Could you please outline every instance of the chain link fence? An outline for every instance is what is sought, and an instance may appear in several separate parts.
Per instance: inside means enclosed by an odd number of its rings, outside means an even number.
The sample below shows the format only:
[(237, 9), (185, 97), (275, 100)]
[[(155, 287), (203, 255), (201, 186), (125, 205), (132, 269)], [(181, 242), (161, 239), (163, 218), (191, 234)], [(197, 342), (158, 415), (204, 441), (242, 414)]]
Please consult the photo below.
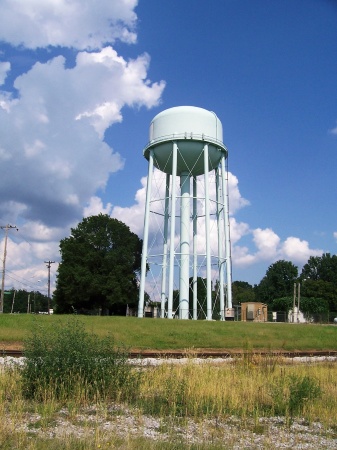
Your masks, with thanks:
[[(291, 313), (284, 311), (268, 311), (267, 318), (267, 322), (288, 323), (309, 323), (332, 324), (337, 324), (337, 311), (335, 311), (317, 314), (301, 314), (301, 320), (298, 320), (295, 312), (295, 318)], [(242, 320), (240, 307), (235, 307), (235, 312), (234, 321), (240, 321)]]

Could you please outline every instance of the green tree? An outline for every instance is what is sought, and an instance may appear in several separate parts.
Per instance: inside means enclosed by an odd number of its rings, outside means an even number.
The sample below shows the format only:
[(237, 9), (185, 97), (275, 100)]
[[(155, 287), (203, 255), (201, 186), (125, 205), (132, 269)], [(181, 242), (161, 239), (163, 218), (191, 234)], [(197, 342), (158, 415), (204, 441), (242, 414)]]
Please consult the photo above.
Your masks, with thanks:
[(123, 223), (106, 215), (101, 214), (84, 218), (77, 228), (71, 229), (71, 236), (62, 240), (60, 244), (61, 262), (58, 269), (56, 288), (54, 298), (57, 306), (56, 311), (62, 313), (70, 312), (74, 309), (78, 311), (91, 311), (100, 309), (111, 314), (124, 314), (126, 305), (136, 306), (138, 299), (138, 275), (140, 271), (141, 261), (142, 241)]
[(293, 291), (293, 285), (298, 276), (298, 269), (291, 261), (280, 260), (269, 266), (265, 276), (255, 288), (256, 297), (257, 301), (261, 301), (265, 303), (271, 303), (274, 299), (284, 297), (291, 296)]
[(271, 306), (271, 308), (272, 310), (277, 312), (282, 311), (288, 313), (293, 307), (293, 298), (291, 297), (284, 297), (280, 298), (273, 299)]
[(300, 278), (303, 280), (304, 279), (318, 280), (319, 278), (319, 267), (321, 258), (319, 257), (315, 257), (311, 256), (306, 264), (303, 266)]
[(330, 253), (326, 253), (319, 257), (310, 257), (307, 263), (303, 267), (300, 278), (303, 279), (318, 280), (322, 280), (327, 282), (331, 282), (337, 285), (337, 255), (331, 255)]
[(232, 284), (232, 295), (233, 305), (238, 305), (242, 303), (243, 302), (254, 302), (255, 300), (255, 294), (253, 286), (248, 283), (249, 282), (241, 281), (234, 281)]
[(326, 253), (319, 257), (310, 257), (307, 263), (303, 267), (300, 278), (301, 284), (302, 294), (309, 297), (321, 298), (328, 302), (330, 311), (337, 311), (337, 255), (331, 255), (330, 253)]
[(332, 255), (329, 253), (327, 253), (322, 255), (319, 267), (319, 279), (324, 280), (322, 281), (330, 282), (337, 286), (337, 255)]
[[(174, 290), (173, 291), (173, 302), (172, 306), (173, 314), (179, 315), (179, 299), (180, 293), (178, 289)], [(166, 302), (166, 306), (168, 306), (167, 304)]]
[(329, 306), (329, 311), (337, 311), (337, 285), (331, 282), (325, 281), (320, 279), (316, 280), (306, 279), (301, 282), (301, 296), (306, 297), (320, 298), (327, 302)]
[(300, 309), (307, 317), (311, 315), (320, 314), (324, 314), (328, 312), (329, 311), (329, 307), (328, 303), (325, 299), (321, 298), (309, 297), (301, 297), (300, 304)]
[[(198, 319), (205, 319), (207, 312), (207, 282), (206, 278), (198, 277), (197, 278), (197, 315)], [(193, 280), (192, 276), (189, 280), (189, 304), (190, 314), (193, 315)]]
[(24, 313), (31, 312), (29, 313), (48, 312), (48, 297), (44, 295), (37, 291), (28, 291), (21, 289), (17, 290), (13, 288), (5, 292), (4, 301), (4, 313)]
[[(300, 311), (304, 313), (307, 318), (313, 315), (318, 314), (323, 314), (327, 313), (329, 308), (328, 304), (325, 300), (321, 298), (309, 297), (301, 297), (300, 302)], [(293, 297), (289, 297), (277, 298), (273, 300), (271, 306), (273, 311), (283, 311), (288, 314), (289, 310), (293, 310)], [(297, 299), (296, 301), (296, 307), (297, 305)]]

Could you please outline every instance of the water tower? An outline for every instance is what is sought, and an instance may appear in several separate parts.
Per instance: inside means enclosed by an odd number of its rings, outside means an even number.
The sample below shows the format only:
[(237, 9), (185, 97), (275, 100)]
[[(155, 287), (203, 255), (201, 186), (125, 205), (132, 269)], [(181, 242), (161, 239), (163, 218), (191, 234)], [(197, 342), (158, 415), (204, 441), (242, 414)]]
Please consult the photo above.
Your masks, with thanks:
[[(138, 317), (144, 317), (144, 301), (146, 292), (148, 302), (160, 305), (160, 316), (169, 318), (194, 319), (203, 318), (207, 320), (233, 318), (231, 287), (231, 263), (228, 200), (227, 150), (223, 142), (222, 125), (215, 113), (201, 108), (189, 106), (180, 106), (165, 110), (155, 116), (150, 125), (150, 140), (144, 151), (144, 157), (149, 161), (146, 195), (142, 260), (138, 312)], [(163, 182), (156, 182), (157, 193), (154, 194), (154, 177)], [(205, 283), (201, 296), (200, 279)], [(151, 221), (151, 217), (155, 217), (155, 222)]]

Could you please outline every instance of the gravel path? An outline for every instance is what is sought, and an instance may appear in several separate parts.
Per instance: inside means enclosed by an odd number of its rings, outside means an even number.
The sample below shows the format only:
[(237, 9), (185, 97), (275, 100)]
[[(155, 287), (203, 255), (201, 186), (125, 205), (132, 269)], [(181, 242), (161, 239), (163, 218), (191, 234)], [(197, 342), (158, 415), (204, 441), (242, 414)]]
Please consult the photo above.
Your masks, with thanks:
[(213, 443), (226, 449), (238, 450), (247, 449), (285, 449), (330, 450), (337, 449), (337, 431), (324, 429), (320, 423), (307, 424), (302, 420), (296, 420), (291, 424), (286, 424), (283, 417), (260, 418), (257, 423), (252, 420), (242, 421), (234, 417), (230, 417), (225, 420), (207, 419), (196, 421), (192, 419), (188, 419), (181, 422), (177, 420), (156, 418), (142, 414), (138, 411), (126, 408), (121, 405), (115, 405), (102, 412), (93, 407), (82, 411), (78, 415), (71, 414), (64, 408), (53, 416), (53, 425), (41, 428), (37, 425), (41, 418), (38, 414), (27, 414), (23, 421), (14, 423), (8, 420), (7, 425), (21, 432), (33, 433), (37, 436), (51, 438), (64, 438), (69, 435), (80, 438), (93, 437), (98, 431), (105, 441), (109, 443), (109, 436), (117, 436), (121, 438), (142, 436), (158, 442), (169, 441), (181, 442), (185, 445)]

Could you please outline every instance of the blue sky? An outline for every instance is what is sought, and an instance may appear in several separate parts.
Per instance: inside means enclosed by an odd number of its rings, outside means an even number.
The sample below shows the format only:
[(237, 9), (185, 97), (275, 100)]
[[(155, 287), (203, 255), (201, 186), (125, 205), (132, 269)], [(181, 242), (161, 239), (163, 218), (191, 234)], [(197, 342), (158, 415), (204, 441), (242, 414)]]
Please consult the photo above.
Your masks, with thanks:
[(185, 0), (174, 2), (167, 0), (116, 0), (48, 1), (38, 4), (32, 0), (2, 0), (0, 19), (0, 193), (0, 209), (1, 225), (16, 224), (20, 232), (9, 234), (6, 286), (34, 283), (38, 278), (45, 287), (47, 272), (43, 260), (59, 260), (58, 243), (84, 216), (104, 212), (122, 220), (141, 236), (147, 163), (141, 152), (147, 143), (150, 120), (163, 109), (181, 105), (191, 105), (213, 110), (221, 120), (229, 156), (233, 279), (259, 283), (269, 265), (279, 259), (289, 260), (301, 268), (310, 256), (336, 252), (337, 234), (336, 192), (337, 142), (337, 4), (332, 0)]

